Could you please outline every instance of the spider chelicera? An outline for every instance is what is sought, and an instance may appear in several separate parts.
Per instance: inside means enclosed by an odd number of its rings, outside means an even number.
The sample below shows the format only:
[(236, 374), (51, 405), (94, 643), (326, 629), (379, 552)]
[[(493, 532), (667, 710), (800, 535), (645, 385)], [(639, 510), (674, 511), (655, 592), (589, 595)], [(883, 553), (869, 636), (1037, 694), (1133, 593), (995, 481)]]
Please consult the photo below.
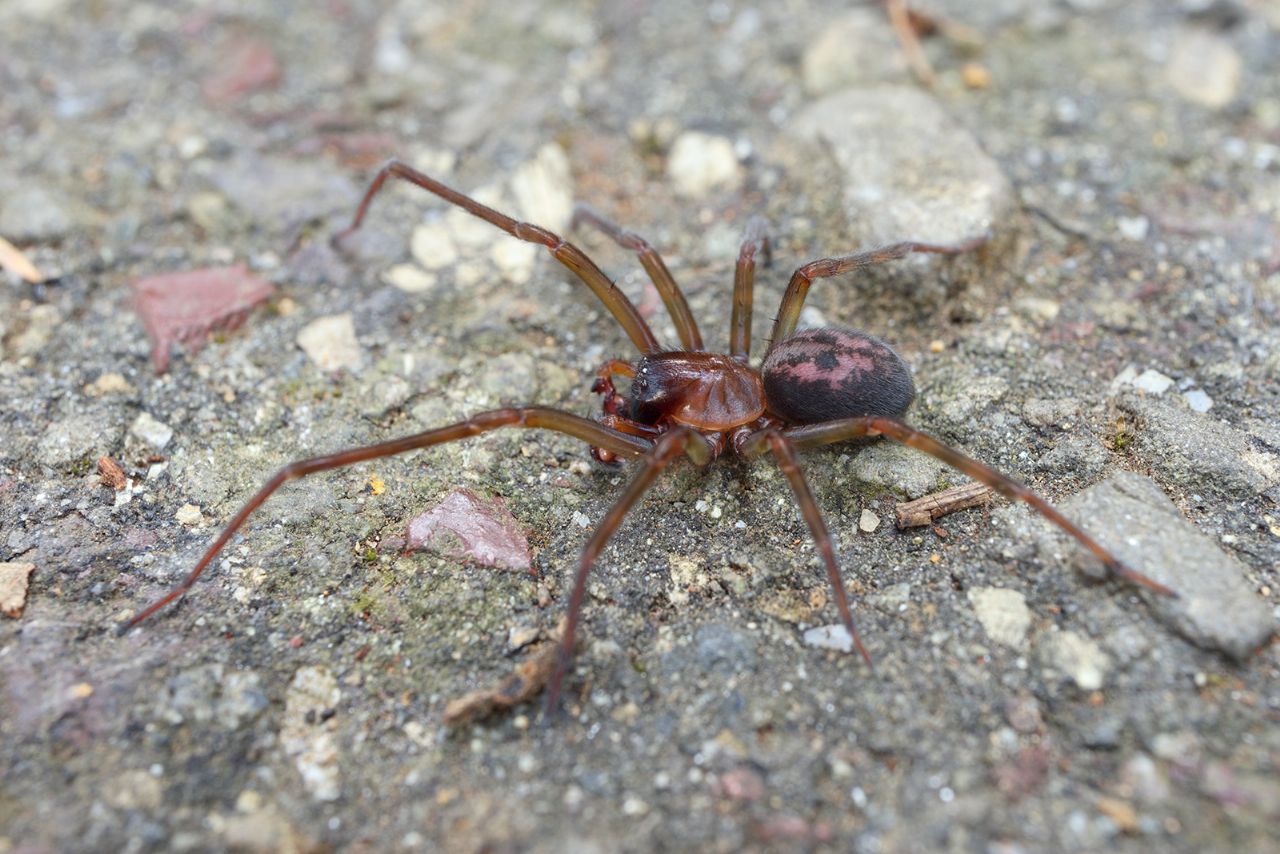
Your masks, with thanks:
[[(480, 413), (461, 422), (400, 438), (294, 462), (277, 471), (236, 513), (189, 574), (167, 594), (132, 617), (121, 629), (127, 631), (184, 594), (257, 508), (284, 483), (307, 475), (470, 437), (503, 427), (538, 428), (564, 433), (587, 442), (599, 461), (638, 458), (640, 469), (591, 536), (581, 554), (560, 639), (558, 661), (548, 684), (548, 709), (554, 709), (572, 653), (590, 568), (623, 519), (665, 468), (682, 455), (703, 467), (728, 451), (749, 459), (771, 453), (787, 480), (824, 563), (843, 625), (868, 665), (871, 660), (857, 632), (828, 529), (798, 464), (797, 450), (856, 439), (885, 436), (933, 456), (1008, 497), (1025, 502), (1091, 551), (1113, 574), (1155, 592), (1172, 596), (1172, 590), (1127, 566), (1024, 485), (906, 425), (901, 419), (915, 395), (909, 368), (888, 344), (866, 333), (837, 328), (795, 330), (807, 292), (813, 281), (918, 253), (957, 255), (983, 246), (986, 234), (955, 245), (903, 242), (845, 256), (812, 261), (798, 268), (788, 282), (760, 368), (749, 363), (755, 257), (770, 252), (763, 219), (749, 222), (737, 259), (727, 355), (707, 351), (683, 294), (657, 252), (646, 241), (581, 205), (574, 220), (592, 225), (637, 255), (666, 305), (682, 347), (665, 350), (633, 304), (580, 249), (546, 229), (508, 217), (396, 160), (379, 170), (365, 194), (350, 226), (333, 238), (337, 243), (360, 226), (374, 197), (391, 176), (419, 186), (522, 240), (543, 246), (591, 290), (622, 327), (641, 355), (633, 361), (611, 360), (599, 369), (591, 390), (603, 396), (603, 416), (597, 421), (551, 408), (532, 406), (503, 408)], [(631, 380), (626, 396), (614, 387), (615, 376)]]

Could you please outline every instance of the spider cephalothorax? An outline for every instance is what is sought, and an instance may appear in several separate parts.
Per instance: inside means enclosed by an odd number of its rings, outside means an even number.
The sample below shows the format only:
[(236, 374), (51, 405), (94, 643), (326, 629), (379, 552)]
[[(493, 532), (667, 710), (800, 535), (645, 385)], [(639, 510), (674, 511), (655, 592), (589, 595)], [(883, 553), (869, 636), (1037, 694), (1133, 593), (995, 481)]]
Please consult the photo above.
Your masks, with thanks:
[[(363, 198), (350, 228), (335, 237), (336, 242), (361, 225), (371, 201), (389, 177), (400, 178), (429, 191), (519, 239), (543, 246), (594, 293), (622, 327), (640, 354), (634, 361), (614, 360), (601, 367), (591, 388), (602, 395), (603, 415), (599, 421), (544, 407), (514, 407), (483, 412), (461, 422), (401, 438), (295, 462), (278, 471), (247, 501), (180, 584), (124, 624), (126, 630), (183, 595), (248, 518), (283, 483), (314, 473), (470, 437), (502, 427), (551, 429), (586, 441), (599, 459), (639, 458), (639, 471), (586, 543), (580, 558), (569, 601), (557, 666), (548, 686), (548, 705), (553, 708), (571, 655), (590, 568), (625, 516), (666, 467), (682, 455), (704, 466), (728, 449), (748, 459), (772, 453), (790, 486), (822, 557), (841, 618), (860, 654), (871, 661), (855, 629), (831, 537), (799, 467), (795, 450), (881, 435), (928, 453), (1009, 497), (1024, 501), (1079, 541), (1117, 575), (1156, 592), (1170, 594), (1165, 586), (1127, 567), (1028, 488), (901, 422), (915, 392), (907, 366), (888, 344), (867, 334), (840, 329), (795, 330), (811, 282), (918, 252), (953, 255), (974, 250), (987, 242), (985, 234), (953, 246), (903, 242), (851, 255), (808, 262), (795, 271), (784, 294), (760, 371), (749, 360), (755, 254), (770, 250), (761, 219), (749, 222), (737, 261), (727, 355), (707, 351), (683, 295), (660, 257), (644, 240), (581, 206), (574, 215), (636, 252), (668, 309), (682, 346), (665, 350), (633, 304), (581, 250), (546, 229), (510, 218), (396, 160), (381, 168)], [(614, 389), (613, 376), (630, 377), (629, 399)]]

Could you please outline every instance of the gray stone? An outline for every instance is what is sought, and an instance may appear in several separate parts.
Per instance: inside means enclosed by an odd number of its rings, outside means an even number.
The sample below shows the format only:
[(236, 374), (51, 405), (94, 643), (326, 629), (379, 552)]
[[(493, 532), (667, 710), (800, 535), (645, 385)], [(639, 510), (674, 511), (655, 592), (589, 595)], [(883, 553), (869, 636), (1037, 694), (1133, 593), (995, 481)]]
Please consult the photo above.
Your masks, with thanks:
[(298, 332), (296, 339), (297, 343), (319, 369), (326, 372), (342, 369), (357, 371), (363, 366), (362, 352), (356, 337), (353, 320), (350, 313), (317, 318)]
[(930, 456), (895, 442), (884, 440), (860, 449), (852, 461), (850, 474), (859, 482), (886, 489), (895, 494), (911, 499), (923, 496), (934, 490), (943, 474), (948, 468), (945, 464)]
[(1175, 38), (1166, 69), (1166, 77), (1169, 83), (1180, 96), (1193, 103), (1215, 109), (1225, 107), (1233, 101), (1239, 92), (1243, 69), (1242, 59), (1225, 37), (1206, 28), (1188, 27)]
[(1111, 455), (1095, 437), (1087, 434), (1081, 435), (1073, 434), (1062, 437), (1055, 446), (1036, 461), (1036, 469), (1040, 471), (1059, 472), (1072, 475), (1078, 479), (1087, 479), (1097, 476), (1105, 469)]
[(72, 201), (57, 191), (42, 186), (23, 186), (5, 194), (4, 200), (0, 205), (0, 233), (10, 240), (20, 242), (48, 241), (62, 237), (77, 228), (80, 218), (75, 215), (75, 206)]
[(1004, 588), (982, 587), (969, 589), (967, 595), (974, 608), (975, 613), (985, 632), (992, 641), (1014, 649), (1025, 649), (1027, 635), (1031, 625), (1032, 615), (1021, 592)]
[(983, 151), (973, 136), (948, 116), (935, 99), (915, 87), (885, 85), (840, 92), (815, 102), (798, 114), (793, 125), (798, 136), (826, 144), (845, 175), (844, 201), (850, 229), (869, 244), (915, 239), (938, 243), (955, 243), (984, 233), (1005, 219), (1014, 201), (1010, 187), (996, 162)]
[(702, 626), (696, 632), (693, 639), (695, 659), (699, 669), (723, 675), (754, 669), (757, 658), (753, 639), (739, 630), (724, 624), (715, 623)]
[(348, 210), (358, 198), (357, 187), (346, 174), (320, 161), (308, 162), (247, 154), (241, 154), (212, 173), (212, 181), (228, 199), (256, 222), (271, 230), (286, 230), (330, 213)]
[(1081, 690), (1090, 691), (1100, 690), (1104, 685), (1111, 665), (1110, 658), (1095, 641), (1074, 631), (1060, 630), (1042, 637), (1039, 646), (1039, 650), (1047, 666), (1068, 676)]
[(1243, 497), (1252, 496), (1275, 484), (1280, 477), (1280, 462), (1275, 455), (1255, 449), (1247, 436), (1230, 425), (1190, 409), (1180, 397), (1156, 398), (1128, 393), (1118, 400), (1119, 407), (1137, 418), (1139, 427), (1133, 442), (1137, 452), (1161, 475), (1180, 485), (1196, 491)]
[(850, 86), (873, 83), (906, 82), (910, 71), (886, 15), (880, 9), (858, 8), (830, 21), (806, 50), (802, 58), (801, 66), (805, 90), (814, 95), (822, 95)]
[(741, 185), (743, 178), (732, 142), (724, 137), (696, 131), (685, 131), (674, 141), (667, 163), (667, 174), (676, 193), (687, 198), (700, 198), (715, 193), (733, 192)]
[(93, 458), (110, 453), (118, 443), (122, 432), (120, 424), (103, 413), (75, 415), (53, 423), (44, 431), (37, 445), (37, 458), (42, 464), (50, 466), (62, 466), (86, 458)]
[(130, 427), (130, 433), (140, 439), (155, 450), (163, 450), (173, 438), (173, 430), (166, 424), (154, 418), (150, 413), (141, 412)]
[[(1246, 568), (1185, 520), (1156, 484), (1144, 477), (1128, 472), (1119, 474), (1063, 502), (1061, 509), (1068, 518), (1082, 521), (1085, 528), (1127, 565), (1176, 591), (1176, 598), (1141, 591), (1156, 615), (1186, 639), (1202, 647), (1223, 652), (1240, 661), (1248, 656), (1277, 630), (1276, 618), (1245, 581)], [(1054, 532), (1041, 542), (1041, 549), (1057, 551), (1064, 537)], [(1091, 554), (1077, 548), (1079, 560), (1097, 562)]]
[(831, 624), (806, 630), (803, 635), (803, 640), (806, 645), (816, 648), (833, 650), (847, 653), (853, 650), (853, 640), (847, 629), (842, 624)]
[(326, 667), (306, 666), (297, 671), (287, 693), (283, 720), (280, 732), (280, 744), (286, 754), (292, 758), (305, 786), (316, 801), (335, 801), (341, 794), (340, 752), (331, 720), (342, 695), (336, 678)]

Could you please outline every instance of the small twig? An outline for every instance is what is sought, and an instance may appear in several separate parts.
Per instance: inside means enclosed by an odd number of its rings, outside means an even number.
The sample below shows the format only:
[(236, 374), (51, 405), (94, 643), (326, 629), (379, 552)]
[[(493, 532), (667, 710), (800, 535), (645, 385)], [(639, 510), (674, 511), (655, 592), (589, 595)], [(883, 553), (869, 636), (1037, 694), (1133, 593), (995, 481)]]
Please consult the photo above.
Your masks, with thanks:
[(447, 703), (443, 715), (443, 721), (448, 726), (456, 726), (481, 720), (493, 714), (527, 702), (539, 694), (551, 679), (558, 661), (564, 624), (563, 619), (558, 628), (544, 639), (536, 652), (517, 666), (515, 670), (491, 688), (473, 692)]
[(912, 12), (908, 8), (905, 0), (886, 0), (886, 9), (895, 34), (911, 68), (922, 85), (931, 89), (936, 84), (936, 75), (921, 46), (917, 30), (912, 21)]
[(0, 236), (0, 267), (13, 273), (29, 283), (36, 283), (44, 281), (45, 277), (27, 258), (24, 254), (11, 243)]
[(898, 528), (904, 528), (924, 526), (947, 514), (986, 503), (992, 495), (992, 490), (984, 484), (973, 482), (951, 488), (907, 502), (895, 505), (896, 523)]

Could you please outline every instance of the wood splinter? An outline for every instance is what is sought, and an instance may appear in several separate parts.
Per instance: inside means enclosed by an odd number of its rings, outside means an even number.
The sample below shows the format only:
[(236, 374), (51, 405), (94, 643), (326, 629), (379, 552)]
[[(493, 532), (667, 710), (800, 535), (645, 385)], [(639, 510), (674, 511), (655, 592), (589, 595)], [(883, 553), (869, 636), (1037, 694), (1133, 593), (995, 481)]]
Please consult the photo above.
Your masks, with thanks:
[(473, 692), (448, 703), (443, 714), (443, 721), (448, 726), (457, 726), (482, 720), (495, 713), (529, 701), (545, 688), (553, 677), (558, 666), (561, 652), (559, 644), (566, 627), (563, 618), (557, 629), (542, 640), (539, 648), (494, 687)]
[(904, 528), (924, 526), (941, 517), (954, 512), (983, 504), (990, 500), (993, 491), (987, 485), (977, 482), (971, 482), (906, 502), (895, 505), (896, 524), (898, 528)]

